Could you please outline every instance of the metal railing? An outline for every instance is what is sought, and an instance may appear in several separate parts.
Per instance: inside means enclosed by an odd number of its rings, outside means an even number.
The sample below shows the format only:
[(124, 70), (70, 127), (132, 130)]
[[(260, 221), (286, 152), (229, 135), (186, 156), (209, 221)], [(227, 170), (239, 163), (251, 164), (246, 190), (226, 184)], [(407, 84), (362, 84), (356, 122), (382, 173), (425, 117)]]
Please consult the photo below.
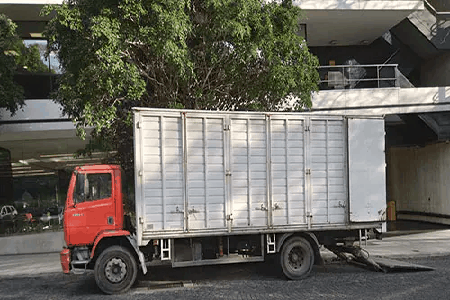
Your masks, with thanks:
[(429, 2), (426, 0), (423, 2), (425, 3), (425, 7), (439, 20), (450, 20), (450, 4), (446, 3), (447, 4), (441, 3), (438, 1), (431, 1)]
[(437, 12), (450, 12), (450, 2), (447, 0), (426, 0), (424, 1), (426, 6), (429, 5), (433, 7)]
[(376, 88), (395, 87), (400, 87), (398, 65), (396, 64), (382, 64), (380, 65), (342, 65), (322, 66), (318, 67), (320, 79), (319, 90), (342, 89)]

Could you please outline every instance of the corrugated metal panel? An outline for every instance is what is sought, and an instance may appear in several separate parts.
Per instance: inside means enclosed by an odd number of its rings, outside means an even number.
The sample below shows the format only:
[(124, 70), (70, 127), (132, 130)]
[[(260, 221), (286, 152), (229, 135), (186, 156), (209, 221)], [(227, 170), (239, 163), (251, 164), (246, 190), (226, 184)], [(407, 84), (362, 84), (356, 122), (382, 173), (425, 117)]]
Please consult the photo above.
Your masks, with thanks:
[(141, 122), (141, 128), (143, 160), (142, 165), (143, 196), (145, 223), (143, 224), (144, 230), (151, 230), (155, 231), (164, 230), (179, 230), (183, 229), (183, 212), (184, 208), (183, 197), (184, 191), (183, 174), (182, 126), (180, 118), (174, 117), (143, 116)]
[(272, 186), (271, 190), (272, 198), (272, 225), (277, 226), (293, 224), (306, 224), (305, 209), (305, 176), (304, 149), (305, 145), (304, 140), (304, 120), (300, 119), (271, 118), (271, 129), (271, 180)]
[(224, 118), (218, 118), (196, 117), (189, 114), (186, 120), (187, 154), (187, 192), (188, 214), (188, 229), (192, 230), (216, 228), (225, 228), (226, 224), (225, 217), (226, 206), (225, 179), (224, 138)]
[(345, 172), (346, 164), (345, 124), (343, 119), (339, 120), (316, 119), (312, 119), (310, 127), (310, 136), (311, 144), (310, 148), (311, 174), (311, 205), (312, 225), (323, 224), (343, 224), (346, 220), (346, 210), (347, 204)]
[(265, 116), (263, 115), (258, 118), (230, 118), (230, 153), (231, 155), (230, 162), (232, 178), (231, 179), (231, 199), (233, 223), (233, 227), (263, 226), (267, 226), (267, 165), (267, 147), (266, 124)]
[(266, 228), (305, 228), (343, 225), (348, 224), (347, 139), (346, 118), (337, 117), (291, 114), (189, 112), (148, 110), (134, 117), (140, 126), (135, 132), (136, 173), (136, 195), (137, 215), (143, 217), (142, 223), (138, 225), (139, 234), (147, 239), (156, 234), (192, 232), (206, 233), (216, 229), (222, 232), (247, 229), (254, 232)]

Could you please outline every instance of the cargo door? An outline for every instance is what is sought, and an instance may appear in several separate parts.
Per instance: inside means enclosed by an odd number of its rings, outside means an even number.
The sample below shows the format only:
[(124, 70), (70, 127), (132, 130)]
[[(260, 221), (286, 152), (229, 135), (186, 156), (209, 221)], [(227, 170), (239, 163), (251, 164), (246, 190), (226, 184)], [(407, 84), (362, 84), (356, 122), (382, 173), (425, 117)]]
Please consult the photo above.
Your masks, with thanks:
[(351, 222), (360, 222), (381, 221), (385, 220), (386, 199), (385, 176), (385, 154), (384, 150), (385, 142), (384, 119), (359, 119), (355, 118), (348, 120), (349, 182), (349, 191), (350, 205), (349, 216)]
[(346, 182), (345, 178), (346, 174), (346, 159), (345, 154), (346, 147), (345, 124), (343, 118), (328, 118), (311, 118), (309, 126), (310, 142), (307, 173), (310, 178), (310, 211), (311, 225), (342, 224), (346, 222), (347, 209)]
[(267, 123), (264, 115), (248, 115), (248, 117), (231, 115), (230, 120), (230, 172), (231, 176), (230, 199), (230, 208), (233, 228), (258, 227), (268, 227), (268, 167), (267, 154), (268, 150), (267, 135)]
[(287, 119), (280, 116), (272, 116), (270, 120), (270, 134), (271, 176), (270, 180), (271, 186), (271, 214), (273, 226), (280, 226), (294, 224), (306, 224), (307, 220), (305, 214), (306, 209), (305, 196), (305, 153), (304, 149), (305, 145), (304, 140), (305, 132), (304, 119)]
[(151, 232), (167, 230), (184, 230), (184, 185), (182, 120), (179, 113), (163, 116), (147, 114), (143, 113), (140, 117), (139, 123), (136, 124), (135, 139), (141, 145), (135, 145), (138, 182), (141, 181), (141, 189), (136, 191), (137, 201), (141, 201), (137, 214), (144, 217), (139, 222), (144, 232)]
[(209, 114), (204, 116), (197, 114), (188, 113), (186, 116), (186, 165), (187, 170), (186, 174), (187, 208), (188, 230), (215, 229), (226, 228), (226, 222), (225, 218), (226, 212), (226, 199), (225, 178), (226, 174), (225, 170), (224, 141), (225, 137), (224, 133), (225, 123), (224, 118), (220, 116), (213, 117)]

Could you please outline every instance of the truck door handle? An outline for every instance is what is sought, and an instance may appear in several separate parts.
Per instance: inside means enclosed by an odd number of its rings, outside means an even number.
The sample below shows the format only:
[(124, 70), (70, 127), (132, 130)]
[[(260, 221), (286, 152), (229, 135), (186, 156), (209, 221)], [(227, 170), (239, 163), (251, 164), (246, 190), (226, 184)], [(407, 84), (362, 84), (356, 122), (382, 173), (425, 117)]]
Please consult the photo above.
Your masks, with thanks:
[(184, 214), (184, 210), (180, 210), (178, 206), (177, 206), (175, 211), (171, 213), (177, 213)]
[(192, 207), (193, 208), (188, 210), (188, 214), (192, 214), (200, 212), (197, 210), (194, 209), (196, 208)]
[(264, 211), (268, 211), (268, 209), (263, 205), (265, 204), (261, 204), (261, 205), (258, 209), (258, 207), (254, 209)]
[(275, 203), (273, 207), (273, 210), (277, 210), (282, 209), (278, 204), (279, 203)]

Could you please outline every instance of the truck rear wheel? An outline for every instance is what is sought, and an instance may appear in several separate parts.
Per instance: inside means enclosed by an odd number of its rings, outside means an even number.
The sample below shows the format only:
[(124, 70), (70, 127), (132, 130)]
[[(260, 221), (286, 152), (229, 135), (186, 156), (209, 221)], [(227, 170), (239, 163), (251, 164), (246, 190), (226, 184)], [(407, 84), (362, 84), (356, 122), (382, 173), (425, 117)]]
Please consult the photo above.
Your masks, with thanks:
[(103, 251), (98, 258), (95, 264), (94, 272), (97, 285), (105, 294), (116, 294), (126, 292), (135, 282), (137, 275), (137, 265), (135, 260), (131, 253), (126, 248), (119, 246), (111, 246)]
[(310, 273), (314, 264), (314, 252), (312, 247), (308, 241), (304, 238), (296, 236), (289, 239), (283, 244), (280, 256), (280, 262), (284, 275), (288, 278), (294, 280), (298, 280), (307, 277)]

